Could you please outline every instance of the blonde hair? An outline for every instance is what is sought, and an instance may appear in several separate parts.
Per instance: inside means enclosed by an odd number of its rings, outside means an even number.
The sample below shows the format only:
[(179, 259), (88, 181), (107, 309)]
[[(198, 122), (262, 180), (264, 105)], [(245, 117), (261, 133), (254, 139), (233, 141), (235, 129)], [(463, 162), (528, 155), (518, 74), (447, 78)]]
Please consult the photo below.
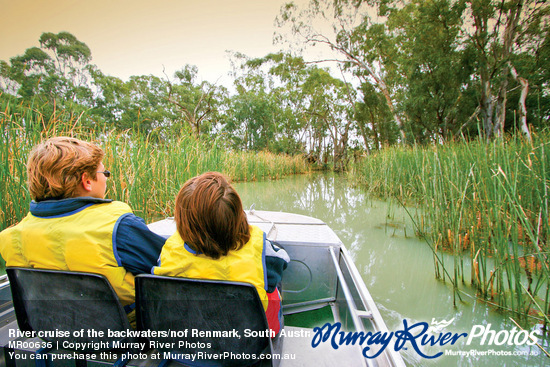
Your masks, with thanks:
[(238, 194), (223, 175), (217, 172), (208, 172), (188, 180), (181, 189), (176, 197), (175, 218), (177, 229), (182, 239), (193, 248), (203, 254), (214, 259), (227, 255), (230, 250), (239, 250), (250, 240), (250, 231), (246, 215), (243, 209), (241, 200)]
[(32, 199), (38, 201), (76, 197), (83, 172), (87, 172), (92, 179), (96, 179), (96, 171), (104, 156), (102, 149), (91, 143), (69, 137), (55, 137), (47, 140), (34, 147), (29, 156), (27, 164), (28, 186)]

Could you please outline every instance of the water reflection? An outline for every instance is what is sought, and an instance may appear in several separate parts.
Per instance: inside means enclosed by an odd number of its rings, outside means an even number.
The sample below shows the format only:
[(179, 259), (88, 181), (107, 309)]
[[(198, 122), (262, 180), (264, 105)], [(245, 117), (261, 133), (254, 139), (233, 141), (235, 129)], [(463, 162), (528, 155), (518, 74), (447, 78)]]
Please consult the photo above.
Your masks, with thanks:
[[(423, 321), (428, 322), (455, 319), (446, 331), (469, 334), (474, 325), (492, 325), (492, 330), (512, 330), (515, 326), (506, 315), (499, 314), (483, 303), (466, 296), (453, 308), (453, 298), (450, 284), (435, 280), (432, 252), (426, 243), (414, 237), (415, 229), (405, 210), (396, 205), (370, 199), (360, 190), (350, 187), (341, 176), (316, 174), (296, 176), (284, 180), (235, 184), (246, 208), (254, 204), (257, 210), (284, 211), (307, 215), (321, 219), (335, 231), (352, 255), (369, 291), (377, 303), (390, 331), (403, 329), (403, 318), (412, 323)], [(487, 366), (503, 365), (510, 366), (549, 366), (549, 359), (541, 355), (537, 357), (513, 356), (443, 356), (433, 360), (423, 359), (411, 350), (406, 350), (403, 355), (408, 364), (418, 366), (451, 366), (464, 365)], [(481, 346), (477, 343), (467, 347), (463, 341), (448, 349), (459, 351), (474, 349), (481, 351), (538, 352), (537, 347), (521, 346)], [(441, 351), (440, 347), (434, 349), (431, 354)], [(541, 341), (548, 350), (548, 341)], [(453, 263), (448, 256), (444, 261)]]

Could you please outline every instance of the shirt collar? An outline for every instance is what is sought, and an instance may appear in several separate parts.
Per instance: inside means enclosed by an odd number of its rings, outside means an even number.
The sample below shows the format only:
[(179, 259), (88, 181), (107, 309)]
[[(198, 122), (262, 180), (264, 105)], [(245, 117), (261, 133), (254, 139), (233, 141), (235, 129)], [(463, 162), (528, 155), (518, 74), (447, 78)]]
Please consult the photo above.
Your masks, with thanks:
[(69, 198), (57, 200), (46, 200), (38, 202), (33, 200), (30, 204), (30, 211), (32, 215), (39, 217), (47, 217), (65, 214), (79, 209), (87, 205), (113, 202), (111, 199), (104, 199), (89, 197), (79, 197), (75, 198)]

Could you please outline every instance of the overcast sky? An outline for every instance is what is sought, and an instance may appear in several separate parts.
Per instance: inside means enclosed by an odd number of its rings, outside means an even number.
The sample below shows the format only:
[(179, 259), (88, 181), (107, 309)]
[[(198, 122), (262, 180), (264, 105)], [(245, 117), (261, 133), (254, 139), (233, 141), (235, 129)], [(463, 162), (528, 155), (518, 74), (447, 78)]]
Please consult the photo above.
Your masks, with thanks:
[[(187, 64), (196, 65), (199, 69), (199, 79), (225, 84), (230, 65), (226, 50), (237, 51), (252, 57), (260, 57), (279, 50), (283, 45), (273, 45), (273, 36), (276, 29), (274, 22), (282, 4), (290, 0), (83, 0), (0, 0), (0, 60), (8, 61), (11, 57), (22, 54), (28, 47), (39, 46), (38, 39), (43, 32), (69, 31), (92, 50), (92, 63), (105, 73), (125, 80), (132, 75), (162, 75), (164, 65), (168, 75)], [(293, 0), (298, 4), (308, 0)]]

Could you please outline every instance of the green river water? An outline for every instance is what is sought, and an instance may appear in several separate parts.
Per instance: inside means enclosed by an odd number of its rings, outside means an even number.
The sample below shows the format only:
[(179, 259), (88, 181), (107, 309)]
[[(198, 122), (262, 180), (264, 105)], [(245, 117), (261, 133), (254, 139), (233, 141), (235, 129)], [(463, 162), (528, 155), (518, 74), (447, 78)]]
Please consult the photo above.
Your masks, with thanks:
[[(289, 177), (281, 180), (234, 184), (248, 210), (253, 204), (256, 210), (265, 210), (291, 212), (319, 218), (331, 227), (349, 250), (390, 331), (404, 330), (403, 319), (408, 323), (452, 321), (442, 332), (463, 333), (470, 335), (488, 330), (494, 331), (496, 342), (489, 346), (489, 333), (486, 341), (482, 343), (482, 336), (473, 338), (469, 346), (466, 337), (459, 339), (456, 344), (421, 348), (422, 353), (433, 355), (443, 351), (443, 356), (432, 359), (422, 358), (411, 346), (401, 352), (407, 364), (413, 366), (550, 366), (550, 359), (543, 354), (538, 347), (521, 343), (525, 332), (517, 340), (520, 345), (508, 344), (507, 335), (518, 336), (519, 331), (509, 319), (509, 315), (498, 312), (486, 304), (471, 297), (462, 296), (463, 302), (457, 302), (457, 308), (453, 307), (452, 285), (435, 280), (432, 252), (426, 242), (415, 237), (414, 226), (406, 211), (397, 205), (372, 199), (359, 189), (351, 188), (345, 178), (339, 176), (315, 174)], [(539, 339), (539, 344), (550, 351), (548, 339)], [(525, 326), (528, 332), (537, 329), (537, 325)], [(449, 270), (452, 270), (452, 259), (448, 257)], [(455, 355), (445, 355), (446, 351)]]

